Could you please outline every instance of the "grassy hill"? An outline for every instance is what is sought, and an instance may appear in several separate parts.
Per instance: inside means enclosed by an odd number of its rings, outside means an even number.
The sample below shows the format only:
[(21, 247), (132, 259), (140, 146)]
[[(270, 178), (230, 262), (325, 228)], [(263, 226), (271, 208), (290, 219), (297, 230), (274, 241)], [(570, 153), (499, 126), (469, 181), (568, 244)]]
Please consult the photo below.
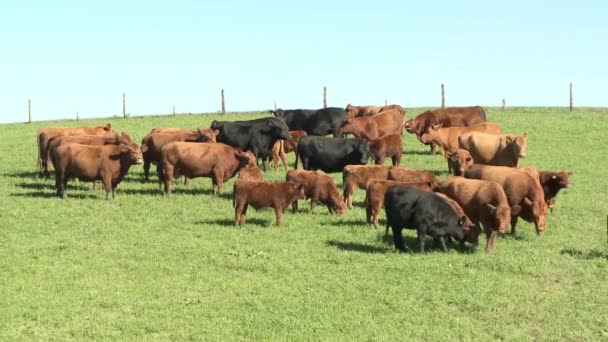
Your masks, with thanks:
[[(212, 196), (210, 178), (195, 178), (188, 188), (177, 184), (172, 198), (164, 198), (156, 182), (142, 183), (142, 167), (135, 165), (118, 189), (116, 201), (104, 201), (104, 191), (90, 191), (91, 183), (68, 183), (68, 200), (55, 198), (54, 181), (36, 178), (36, 129), (47, 126), (96, 125), (99, 120), (0, 125), (0, 340), (164, 339), (245, 340), (445, 340), (543, 339), (608, 340), (608, 251), (606, 231), (608, 208), (608, 148), (605, 143), (608, 130), (608, 109), (580, 109), (572, 113), (560, 108), (512, 108), (505, 111), (490, 108), (489, 121), (501, 123), (504, 132), (529, 133), (528, 155), (521, 164), (551, 170), (571, 170), (573, 187), (559, 194), (557, 209), (548, 218), (545, 236), (537, 238), (532, 224), (520, 221), (517, 236), (499, 237), (496, 254), (483, 253), (484, 239), (473, 253), (451, 252), (445, 255), (433, 247), (427, 255), (395, 253), (391, 239), (364, 224), (363, 191), (356, 191), (355, 207), (342, 216), (329, 215), (321, 206), (313, 216), (307, 212), (308, 204), (301, 204), (302, 213), (285, 213), (283, 232), (275, 228), (273, 210), (248, 211), (248, 225), (234, 229), (231, 190), (234, 179), (226, 184), (224, 197)], [(213, 119), (239, 120), (263, 117), (263, 112), (223, 115), (183, 115), (175, 117), (135, 117), (109, 120), (118, 131), (128, 132), (137, 142), (153, 127), (208, 127)], [(405, 136), (404, 166), (434, 171), (442, 178), (446, 176), (446, 164), (441, 156), (433, 156), (411, 135)], [(285, 170), (265, 172), (268, 180), (284, 180)], [(415, 231), (406, 231), (406, 244), (416, 249)], [(342, 174), (331, 174), (340, 188)], [(417, 115), (422, 109), (412, 109), (407, 116)]]

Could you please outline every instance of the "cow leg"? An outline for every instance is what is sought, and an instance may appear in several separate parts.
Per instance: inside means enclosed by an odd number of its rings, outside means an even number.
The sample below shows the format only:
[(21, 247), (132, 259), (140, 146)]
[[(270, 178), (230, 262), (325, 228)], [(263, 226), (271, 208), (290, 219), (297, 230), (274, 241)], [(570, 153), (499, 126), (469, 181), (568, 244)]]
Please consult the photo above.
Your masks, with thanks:
[(184, 186), (187, 187), (189, 186), (189, 179), (186, 175), (182, 176), (184, 177)]
[(516, 227), (518, 220), (518, 216), (513, 216), (511, 219), (511, 235), (515, 235), (516, 233)]
[(234, 224), (237, 228), (241, 223), (241, 217), (245, 204), (244, 200), (243, 202), (240, 201), (236, 203), (235, 210), (235, 222)]
[(248, 207), (248, 204), (245, 202), (242, 213), (241, 212), (240, 223), (242, 225), (246, 224), (246, 215)]
[[(172, 184), (174, 173), (174, 167), (171, 165), (167, 164), (165, 168), (163, 168), (164, 178), (164, 191), (165, 193), (169, 198), (172, 194)], [(161, 173), (162, 172), (159, 172), (159, 177)]]
[(392, 165), (395, 166), (399, 165), (398, 164), (397, 160), (397, 156), (395, 155), (396, 156), (391, 156)]
[(425, 248), (426, 234), (424, 231), (418, 230), (418, 239), (419, 243), (420, 253), (425, 253)]
[(448, 170), (448, 174), (452, 175), (453, 173), (453, 169), (451, 160), (448, 157), (447, 162)]
[(445, 238), (444, 236), (439, 236), (437, 239), (439, 242), (441, 248), (444, 253), (447, 253), (448, 251), (446, 243)]
[(486, 250), (485, 248), (486, 253), (489, 253), (495, 250), (496, 246), (497, 235), (497, 231), (495, 230), (484, 227), (484, 228), (486, 235), (487, 242), (486, 243)]
[(276, 225), (280, 227), (282, 227), (282, 209), (278, 207), (275, 206), (274, 208), (276, 217)]
[(111, 199), (109, 198), (111, 191), (112, 193), (112, 184), (111, 180), (110, 175), (102, 175), (102, 183), (104, 190), (105, 188), (106, 194), (105, 199), (107, 200)]
[(430, 146), (431, 148), (431, 154), (434, 155), (436, 154), (436, 144), (434, 143), (429, 144), (432, 146)]
[[(279, 156), (281, 160), (286, 171), (290, 170), (289, 169), (288, 162), (284, 149), (283, 144), (281, 144), (281, 148), (279, 154)], [(276, 167), (275, 168), (276, 170)]]
[(379, 219), (381, 208), (373, 208), (372, 211), (373, 218), (375, 229), (378, 230), (379, 228)]
[(311, 199), (310, 213), (313, 214), (314, 214), (314, 209), (316, 204), (316, 200), (313, 196)]
[(67, 197), (65, 194), (65, 188), (63, 180), (63, 173), (59, 171), (57, 171), (55, 176), (56, 178), (56, 188), (57, 196), (61, 198), (65, 198)]
[(268, 163), (268, 159), (265, 157), (263, 158), (262, 159), (263, 171), (266, 172), (266, 168)]
[(116, 195), (116, 190), (117, 184), (112, 184), (112, 199), (115, 199)]
[(296, 201), (295, 199), (293, 203), (292, 201), (292, 211), (293, 213), (297, 213), (298, 211), (298, 201), (296, 198)]
[(144, 171), (144, 182), (149, 182), (149, 172), (151, 164), (150, 160), (146, 160), (144, 159), (143, 169)]
[(215, 173), (217, 188), (217, 195), (222, 195), (223, 184), (224, 180), (224, 176), (223, 172), (217, 172)]
[(344, 196), (346, 206), (350, 209), (352, 209), (352, 202), (353, 192), (354, 190), (352, 185), (350, 184), (346, 184), (344, 189), (343, 198)]
[[(400, 228), (390, 227), (392, 228), (394, 244), (396, 248), (400, 251), (406, 251), (406, 248), (403, 241), (402, 230), (402, 228)], [(388, 223), (387, 225), (387, 231), (388, 229)]]
[[(373, 209), (370, 203), (369, 199), (367, 199), (366, 204), (366, 222), (368, 225), (368, 227), (371, 223), (371, 219), (373, 215), (372, 210), (373, 212)], [(375, 223), (375, 220), (374, 221)]]

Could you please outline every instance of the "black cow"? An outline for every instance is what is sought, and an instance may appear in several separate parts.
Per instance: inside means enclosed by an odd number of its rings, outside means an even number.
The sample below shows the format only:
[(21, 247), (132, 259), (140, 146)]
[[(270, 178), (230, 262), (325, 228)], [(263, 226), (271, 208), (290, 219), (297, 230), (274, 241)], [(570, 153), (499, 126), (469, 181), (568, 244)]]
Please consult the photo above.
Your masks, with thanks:
[(233, 122), (221, 121), (213, 121), (211, 125), (211, 129), (220, 131), (216, 137), (216, 141), (235, 147), (240, 148), (245, 151), (251, 151), (256, 157), (256, 159), (262, 159), (264, 171), (266, 170), (267, 160), (272, 157), (272, 148), (275, 142), (281, 139), (288, 140), (292, 139), (288, 128), (283, 119), (271, 117), (259, 119)]
[(315, 171), (319, 169), (327, 173), (336, 172), (341, 172), (346, 165), (366, 165), (369, 158), (369, 146), (367, 140), (356, 138), (336, 138), (312, 136), (304, 136), (298, 141), (295, 168), (297, 170), (298, 160), (302, 160), (303, 169)]
[(402, 235), (402, 229), (416, 229), (420, 246), (420, 252), (424, 253), (425, 238), (427, 234), (431, 235), (435, 240), (439, 242), (443, 251), (448, 252), (445, 240), (446, 236), (453, 237), (462, 243), (466, 238), (464, 226), (467, 217), (459, 217), (447, 202), (434, 193), (422, 191), (413, 187), (400, 185), (391, 187), (385, 194), (385, 209), (387, 220), (387, 230), (390, 225), (392, 229), (395, 248), (402, 251), (406, 250)]
[(344, 108), (331, 107), (317, 110), (306, 110), (302, 109), (290, 110), (285, 110), (279, 109), (273, 112), (272, 112), (276, 117), (283, 118), (290, 130), (302, 130), (306, 131), (308, 135), (324, 136), (332, 133), (336, 138), (339, 134), (339, 128), (346, 118), (346, 112)]

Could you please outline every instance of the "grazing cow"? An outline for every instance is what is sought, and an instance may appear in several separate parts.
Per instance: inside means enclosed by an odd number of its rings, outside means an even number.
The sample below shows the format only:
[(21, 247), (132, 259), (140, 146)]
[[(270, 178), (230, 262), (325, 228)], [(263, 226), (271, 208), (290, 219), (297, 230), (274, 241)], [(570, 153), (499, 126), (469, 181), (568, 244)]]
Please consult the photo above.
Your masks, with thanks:
[(213, 191), (214, 194), (222, 195), (223, 184), (235, 175), (239, 170), (247, 165), (255, 165), (255, 158), (252, 154), (222, 143), (211, 144), (207, 143), (172, 142), (165, 145), (161, 150), (161, 157), (158, 165), (159, 177), (159, 182), (164, 180), (164, 192), (171, 197), (171, 184), (176, 171), (188, 178), (204, 177), (208, 177), (212, 178)]
[(473, 165), (474, 161), (471, 155), (467, 150), (462, 149), (458, 149), (454, 152), (448, 152), (447, 157), (448, 173), (458, 176), (463, 176), (465, 171)]
[(458, 136), (462, 134), (473, 132), (481, 132), (491, 134), (501, 134), (501, 129), (499, 125), (494, 123), (482, 123), (473, 126), (451, 127), (442, 127), (438, 125), (431, 126), (426, 133), (423, 134), (420, 138), (421, 142), (428, 145), (432, 143), (437, 144), (440, 148), (442, 156), (446, 156), (450, 152), (455, 152), (458, 148)]
[(208, 132), (209, 129), (203, 130), (200, 129), (196, 130), (184, 130), (172, 133), (150, 133), (142, 139), (142, 145), (147, 146), (147, 151), (143, 154), (144, 166), (143, 164), (144, 174), (144, 181), (149, 182), (149, 171), (151, 164), (157, 164), (157, 169), (160, 160), (162, 147), (169, 143), (178, 141), (191, 142), (208, 142), (215, 141), (215, 134), (211, 137)]
[(233, 206), (235, 209), (235, 226), (246, 224), (246, 213), (249, 204), (257, 209), (265, 207), (272, 207), (275, 211), (277, 226), (282, 226), (282, 215), (285, 209), (290, 206), (293, 202), (306, 197), (304, 190), (304, 185), (287, 182), (255, 182), (251, 181), (237, 180), (234, 185), (233, 190)]
[(505, 193), (502, 187), (497, 183), (488, 181), (468, 179), (457, 176), (450, 176), (443, 182), (438, 185), (435, 190), (444, 194), (458, 203), (476, 227), (475, 231), (477, 235), (481, 230), (480, 225), (482, 225), (487, 239), (485, 251), (490, 252), (496, 249), (497, 236), (498, 232), (504, 232), (510, 221), (511, 215), (510, 207)]
[(401, 159), (403, 152), (403, 146), (402, 139), (400, 134), (389, 134), (381, 137), (377, 139), (370, 141), (369, 147), (373, 159), (375, 164), (384, 164), (385, 158), (390, 157), (392, 161), (392, 165), (395, 166), (400, 164)]
[[(466, 126), (470, 126), (486, 122), (486, 114), (484, 109), (478, 105), (473, 107), (454, 107), (438, 109), (426, 111), (420, 114), (413, 119), (409, 120), (405, 123), (405, 127), (408, 132), (415, 134), (420, 141), (421, 136), (425, 133), (434, 125), (440, 125), (443, 127)], [(431, 153), (435, 155), (435, 145), (431, 143)]]
[(502, 186), (507, 197), (508, 202), (511, 209), (511, 233), (515, 235), (517, 220), (520, 217), (526, 221), (534, 223), (537, 234), (541, 235), (545, 229), (547, 209), (547, 204), (545, 203), (544, 194), (538, 178), (535, 174), (529, 171), (525, 170), (507, 167), (475, 164), (464, 173), (465, 177), (471, 179), (478, 179), (496, 182)]
[(389, 134), (400, 134), (403, 128), (405, 116), (399, 110), (389, 110), (372, 116), (353, 118), (347, 118), (341, 126), (339, 131), (343, 134), (352, 134), (356, 137), (365, 139), (369, 141), (377, 139), (382, 136)]
[(101, 136), (105, 135), (114, 136), (115, 132), (112, 128), (110, 122), (105, 126), (100, 125), (92, 127), (77, 127), (73, 128), (59, 127), (48, 127), (39, 129), (37, 133), (38, 155), (39, 176), (42, 178), (44, 173), (48, 178), (48, 164), (49, 160), (46, 156), (47, 146), (49, 140), (56, 136), (92, 135), (96, 135)]
[(257, 119), (253, 120), (230, 122), (222, 121), (213, 121), (211, 127), (214, 130), (218, 130), (217, 141), (228, 145), (242, 149), (244, 151), (250, 151), (255, 155), (256, 159), (261, 159), (264, 172), (266, 169), (267, 160), (272, 157), (272, 147), (276, 141), (281, 139), (288, 140), (292, 139), (288, 128), (283, 119), (272, 117)]
[(275, 171), (277, 171), (279, 166), (279, 158), (283, 163), (285, 170), (289, 170), (286, 154), (291, 152), (295, 152), (298, 142), (300, 138), (308, 134), (304, 131), (290, 131), (292, 138), (291, 140), (279, 140), (273, 145), (272, 152), (273, 166), (274, 164)]
[(445, 239), (448, 235), (463, 243), (467, 236), (469, 227), (464, 226), (467, 217), (457, 215), (447, 202), (436, 194), (420, 190), (411, 186), (397, 185), (389, 189), (385, 195), (385, 209), (387, 220), (387, 227), (392, 227), (395, 248), (401, 251), (406, 250), (402, 235), (402, 229), (416, 229), (421, 253), (425, 253), (425, 242), (427, 234), (432, 236), (440, 245), (443, 252), (448, 252)]
[(56, 168), (56, 185), (57, 195), (63, 198), (67, 198), (66, 192), (67, 182), (70, 177), (76, 177), (81, 180), (93, 181), (97, 180), (101, 180), (103, 186), (106, 191), (106, 200), (108, 200), (110, 192), (112, 193), (112, 198), (115, 198), (117, 185), (121, 182), (132, 164), (142, 164), (142, 151), (146, 148), (133, 143), (130, 137), (123, 132), (120, 137), (120, 141), (119, 145), (90, 146), (72, 143), (59, 146), (53, 152), (51, 156), (53, 163)]
[(278, 109), (272, 112), (275, 117), (284, 119), (290, 130), (301, 130), (306, 131), (308, 135), (323, 136), (330, 134), (333, 134), (336, 138), (339, 133), (339, 127), (347, 117), (344, 108), (329, 107), (316, 110), (304, 110), (300, 109), (294, 110), (286, 110)]
[(520, 158), (526, 157), (528, 135), (525, 132), (523, 136), (505, 135), (499, 135), (475, 132), (460, 135), (458, 139), (459, 141), (459, 148), (468, 150), (476, 164), (517, 167)]
[(391, 167), (389, 170), (387, 180), (393, 180), (408, 183), (431, 183), (433, 187), (437, 185), (439, 181), (431, 172), (418, 170), (414, 170), (403, 167)]
[(373, 217), (373, 222), (376, 230), (379, 230), (379, 220), (380, 212), (384, 204), (384, 197), (387, 190), (392, 187), (398, 185), (404, 185), (411, 186), (423, 191), (432, 191), (431, 183), (406, 183), (395, 181), (379, 179), (371, 179), (368, 183), (366, 191), (366, 196), (364, 201), (366, 209), (366, 221), (369, 226), (371, 224), (371, 220)]
[(554, 172), (556, 171), (539, 171), (539, 180), (543, 189), (545, 201), (552, 212), (556, 204), (556, 197), (558, 193), (561, 189), (570, 187), (571, 184), (569, 178), (572, 174), (572, 172), (566, 171)]
[(370, 180), (377, 179), (388, 179), (388, 175), (390, 168), (389, 166), (379, 165), (349, 165), (344, 167), (343, 172), (343, 193), (344, 199), (348, 208), (352, 208), (353, 194), (356, 188), (366, 189)]
[[(320, 202), (328, 207), (330, 214), (335, 211), (338, 215), (342, 215), (345, 209), (344, 199), (341, 198), (335, 183), (332, 178), (325, 174), (320, 174), (314, 171), (298, 170), (289, 170), (286, 177), (286, 181), (304, 185), (306, 197), (311, 199), (311, 203), (310, 212), (313, 213), (316, 203)], [(293, 201), (292, 207), (294, 212), (298, 211), (297, 201)]]
[(346, 165), (366, 165), (369, 158), (369, 147), (368, 142), (362, 139), (354, 138), (337, 138), (310, 136), (300, 138), (297, 149), (295, 164), (295, 169), (297, 169), (300, 158), (302, 162), (302, 168), (306, 170), (321, 170), (326, 173), (341, 172)]
[(264, 175), (261, 169), (256, 165), (249, 165), (240, 169), (238, 179), (241, 180), (257, 181), (260, 182), (264, 180)]

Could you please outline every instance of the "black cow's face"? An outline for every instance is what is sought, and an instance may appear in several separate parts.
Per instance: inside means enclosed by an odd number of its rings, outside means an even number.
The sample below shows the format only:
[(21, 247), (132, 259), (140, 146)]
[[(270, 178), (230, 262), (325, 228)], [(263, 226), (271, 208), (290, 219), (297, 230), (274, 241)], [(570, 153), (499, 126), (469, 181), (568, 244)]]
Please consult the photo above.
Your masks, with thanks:
[(283, 117), (284, 115), (284, 110), (280, 109), (276, 109), (278, 110), (272, 111), (270, 112), (276, 117)]
[(213, 120), (211, 126), (209, 127), (213, 130), (218, 130), (222, 128), (223, 127), (223, 123), (216, 121), (218, 120)]
[(367, 164), (369, 157), (370, 153), (369, 148), (369, 144), (366, 142), (368, 141), (362, 141), (364, 142), (360, 143), (358, 148), (361, 155), (361, 164)]

